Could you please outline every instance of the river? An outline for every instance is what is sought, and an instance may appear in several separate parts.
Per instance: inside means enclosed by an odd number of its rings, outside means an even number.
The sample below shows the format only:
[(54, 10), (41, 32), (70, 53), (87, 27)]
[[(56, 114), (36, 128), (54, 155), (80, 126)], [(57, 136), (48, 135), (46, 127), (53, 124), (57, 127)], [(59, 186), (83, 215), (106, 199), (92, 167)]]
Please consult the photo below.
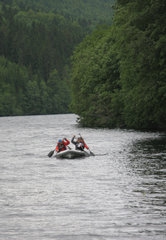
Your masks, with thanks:
[[(141, 132), (132, 130), (79, 128), (76, 122), (76, 115), (72, 114), (60, 115), (5, 117), (0, 117), (0, 174), (0, 240), (115, 240), (165, 240), (166, 232), (166, 134), (161, 132)], [(79, 132), (83, 136), (90, 149), (96, 156), (72, 160), (59, 160), (54, 157), (48, 158), (47, 154), (54, 148), (58, 139), (64, 137), (71, 139), (74, 134), (78, 136)], [(70, 143), (70, 147), (75, 147)]]

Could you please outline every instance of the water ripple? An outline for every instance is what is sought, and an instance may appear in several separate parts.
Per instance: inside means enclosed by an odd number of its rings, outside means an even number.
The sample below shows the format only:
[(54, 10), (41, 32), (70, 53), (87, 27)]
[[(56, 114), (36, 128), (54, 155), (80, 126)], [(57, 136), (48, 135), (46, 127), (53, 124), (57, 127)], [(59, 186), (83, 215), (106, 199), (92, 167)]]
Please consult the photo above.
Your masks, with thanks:
[[(165, 136), (160, 133), (141, 132), (122, 130), (95, 129), (79, 128), (75, 124), (76, 116), (72, 114), (64, 115), (37, 116), (0, 118), (0, 130), (1, 134), (0, 147), (1, 152), (0, 163), (0, 240), (47, 240), (51, 239), (62, 240), (117, 240), (165, 240), (166, 189)], [(84, 136), (90, 148), (96, 155), (95, 157), (85, 158), (77, 160), (58, 160), (53, 157), (48, 159), (47, 155), (50, 150), (54, 149), (57, 139), (63, 136), (70, 138), (80, 132)]]

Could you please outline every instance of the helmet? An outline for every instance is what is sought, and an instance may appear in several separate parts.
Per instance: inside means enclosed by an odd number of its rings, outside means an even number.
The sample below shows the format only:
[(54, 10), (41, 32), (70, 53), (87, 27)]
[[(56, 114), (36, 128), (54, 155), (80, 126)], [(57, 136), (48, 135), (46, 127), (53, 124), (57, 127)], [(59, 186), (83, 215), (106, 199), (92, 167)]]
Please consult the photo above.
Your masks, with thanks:
[(58, 143), (61, 143), (63, 141), (60, 139), (59, 138)]

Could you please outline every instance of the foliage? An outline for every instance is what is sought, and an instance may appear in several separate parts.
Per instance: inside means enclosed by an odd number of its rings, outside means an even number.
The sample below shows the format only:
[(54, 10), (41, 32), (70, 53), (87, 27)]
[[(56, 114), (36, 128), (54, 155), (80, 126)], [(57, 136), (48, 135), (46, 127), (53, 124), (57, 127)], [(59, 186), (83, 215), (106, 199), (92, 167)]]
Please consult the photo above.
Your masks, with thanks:
[(141, 2), (137, 0), (127, 1), (122, 1), (118, 0), (116, 7), (114, 21), (112, 26), (105, 31), (97, 31), (83, 41), (74, 53), (72, 73), (72, 87), (73, 91), (72, 102), (72, 110), (80, 116), (81, 124), (87, 126), (96, 127), (100, 126), (105, 127), (122, 127), (140, 129), (154, 129), (165, 130), (166, 124), (166, 80), (166, 63), (165, 59), (166, 51), (166, 21), (165, 16), (166, 4), (164, 0), (154, 0)]
[(87, 0), (89, 1), (81, 0), (63, 0), (65, 1), (59, 0), (28, 0), (28, 4), (26, 0), (15, 0), (14, 2), (22, 8), (26, 10), (31, 9), (36, 10), (40, 9), (40, 11), (45, 12), (50, 12), (50, 11), (65, 17), (66, 18), (75, 20), (81, 24), (82, 26), (89, 25), (91, 29), (93, 28), (100, 23), (106, 23), (106, 21), (109, 25), (112, 18), (113, 13), (113, 9), (112, 7), (115, 1), (113, 0)]
[[(53, 0), (45, 1), (47, 0), (7, 0), (5, 1), (0, 1), (0, 87), (0, 115), (48, 114), (57, 113), (65, 113), (69, 111), (70, 93), (69, 81), (70, 57), (76, 45), (98, 24), (103, 21), (111, 22), (111, 14), (107, 14), (111, 8), (112, 0), (104, 1), (104, 5), (97, 5), (100, 1), (80, 1), (71, 0), (67, 1)], [(105, 12), (105, 17), (103, 14), (106, 9), (110, 9)], [(100, 17), (95, 14), (98, 13)]]
[(79, 46), (76, 50), (73, 58), (72, 75), (72, 102), (71, 107), (74, 112), (81, 116), (82, 123), (87, 126), (91, 126), (93, 125), (99, 127), (109, 126), (110, 128), (113, 124), (114, 118), (111, 108), (111, 100), (115, 90), (118, 89), (118, 80), (119, 76), (117, 59), (114, 50), (113, 46), (112, 29), (108, 28), (104, 29), (103, 28), (97, 30), (90, 36), (85, 39)]
[(131, 1), (126, 4), (122, 4), (118, 10), (115, 20), (117, 32), (116, 41), (117, 50), (120, 62), (120, 78), (122, 90), (121, 90), (124, 106), (123, 113), (125, 125), (130, 128), (147, 129), (164, 129), (166, 120), (166, 109), (165, 111), (166, 96), (163, 90), (166, 89), (166, 70), (165, 72), (166, 66), (165, 58), (166, 50), (165, 46), (166, 40), (166, 27), (165, 14), (166, 6), (165, 1), (156, 1), (152, 0), (150, 1), (146, 1), (142, 4), (138, 1)]

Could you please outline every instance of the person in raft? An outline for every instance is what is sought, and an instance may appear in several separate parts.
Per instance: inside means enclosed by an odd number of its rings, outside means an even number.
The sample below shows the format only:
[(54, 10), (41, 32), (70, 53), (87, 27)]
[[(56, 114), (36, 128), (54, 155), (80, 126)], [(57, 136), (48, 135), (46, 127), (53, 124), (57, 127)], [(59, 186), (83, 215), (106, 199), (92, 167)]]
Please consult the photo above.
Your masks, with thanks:
[(76, 140), (75, 136), (75, 134), (71, 140), (71, 142), (75, 145), (75, 149), (78, 150), (84, 151), (84, 148), (89, 149), (89, 148), (84, 141), (82, 137), (78, 137)]
[(67, 149), (67, 145), (71, 144), (70, 143), (70, 141), (68, 139), (64, 138), (63, 139), (59, 139), (57, 144), (55, 148), (56, 152), (60, 152), (66, 150)]

